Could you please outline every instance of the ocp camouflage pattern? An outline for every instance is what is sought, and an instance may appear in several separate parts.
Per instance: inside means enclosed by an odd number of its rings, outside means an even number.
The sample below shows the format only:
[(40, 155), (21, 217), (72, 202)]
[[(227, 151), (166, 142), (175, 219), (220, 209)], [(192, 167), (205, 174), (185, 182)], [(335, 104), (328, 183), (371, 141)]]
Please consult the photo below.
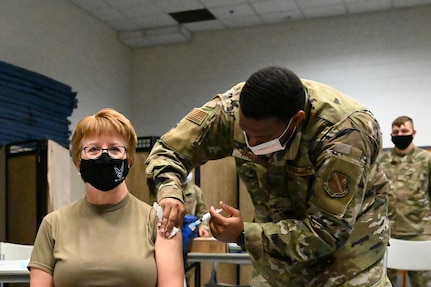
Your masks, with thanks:
[(308, 80), (302, 80), (306, 90), (305, 117), (290, 146), (269, 156), (255, 156), (246, 146), (243, 132), (239, 126), (239, 95), (244, 83), (240, 83), (223, 94), (218, 95), (201, 107), (194, 109), (156, 143), (147, 160), (147, 175), (157, 190), (159, 198), (174, 197), (183, 200), (178, 188), (190, 170), (208, 161), (231, 156), (235, 158), (238, 173), (247, 188), (255, 208), (255, 221), (245, 223), (245, 247), (251, 256), (255, 270), (259, 272), (259, 277), (268, 281), (259, 283), (256, 276), (252, 281), (253, 286), (391, 286), (386, 277), (383, 260), (389, 237), (387, 214), (387, 199), (388, 183), (376, 160), (381, 148), (381, 133), (377, 121), (366, 107), (326, 85)]

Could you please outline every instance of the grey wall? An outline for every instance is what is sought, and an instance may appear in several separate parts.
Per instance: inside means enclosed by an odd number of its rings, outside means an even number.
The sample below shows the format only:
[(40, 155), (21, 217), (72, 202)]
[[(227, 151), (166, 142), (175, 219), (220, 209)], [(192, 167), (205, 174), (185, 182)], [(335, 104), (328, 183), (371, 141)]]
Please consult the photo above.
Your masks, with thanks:
[(132, 59), (132, 51), (117, 40), (117, 34), (105, 24), (95, 19), (87, 13), (66, 1), (60, 0), (0, 0), (0, 60), (43, 74), (70, 86), (77, 92), (78, 106), (71, 117), (73, 129), (79, 119), (104, 107), (115, 107), (130, 117), (131, 113)]
[[(71, 116), (71, 130), (79, 119), (104, 107), (113, 107), (128, 116), (134, 124), (139, 136), (160, 135), (165, 132), (193, 107), (201, 105), (217, 93), (223, 92), (238, 82), (244, 80), (256, 69), (269, 65), (284, 65), (297, 72), (299, 76), (325, 82), (343, 91), (369, 106), (380, 121), (384, 132), (384, 146), (392, 146), (389, 137), (391, 121), (398, 115), (407, 114), (414, 118), (418, 132), (415, 144), (431, 146), (431, 131), (428, 127), (429, 118), (431, 81), (431, 6), (372, 14), (318, 19), (254, 28), (235, 29), (196, 34), (191, 43), (132, 50), (119, 43), (115, 31), (65, 0), (0, 0), (0, 60), (40, 73), (71, 86), (78, 94), (78, 107)], [(83, 185), (77, 173), (72, 172), (72, 200), (83, 195)]]
[(428, 127), (429, 120), (431, 77), (431, 6), (417, 8), (345, 17), (324, 18), (256, 28), (248, 28), (197, 34), (189, 44), (141, 49), (133, 52), (134, 76), (133, 82), (134, 120), (138, 125), (138, 132), (142, 135), (160, 135), (173, 125), (194, 106), (199, 106), (211, 98), (214, 94), (223, 92), (239, 81), (245, 80), (254, 70), (269, 65), (283, 65), (293, 70), (301, 77), (324, 82), (333, 86), (369, 106), (380, 122), (384, 135), (384, 146), (392, 146), (390, 139), (391, 121), (398, 116), (406, 113), (414, 118), (417, 131), (415, 141), (417, 145), (431, 145), (431, 131)]
[[(66, 1), (60, 0), (0, 0), (0, 60), (40, 73), (70, 86), (77, 92), (78, 106), (70, 118), (72, 131), (79, 119), (106, 107), (116, 108), (131, 119), (132, 51), (118, 41), (116, 32), (103, 23), (95, 19), (87, 13)], [(84, 193), (83, 183), (71, 161), (66, 163), (71, 165), (71, 200), (81, 197)]]

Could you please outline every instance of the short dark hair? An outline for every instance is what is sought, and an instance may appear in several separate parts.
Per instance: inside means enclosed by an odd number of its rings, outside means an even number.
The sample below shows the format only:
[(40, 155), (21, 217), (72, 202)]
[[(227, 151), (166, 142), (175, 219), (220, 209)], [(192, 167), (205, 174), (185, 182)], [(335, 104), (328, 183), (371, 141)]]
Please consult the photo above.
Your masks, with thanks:
[(395, 126), (399, 127), (405, 123), (405, 122), (409, 122), (409, 120), (412, 124), (412, 127), (414, 127), (413, 120), (411, 117), (403, 115), (404, 116), (400, 116), (395, 119), (392, 123), (392, 127)]
[(274, 117), (284, 122), (288, 122), (298, 111), (304, 109), (305, 101), (305, 94), (304, 87), (298, 76), (287, 68), (272, 66), (257, 71), (250, 76), (246, 82), (240, 94), (240, 104), (241, 112), (247, 117), (252, 119), (259, 120)]

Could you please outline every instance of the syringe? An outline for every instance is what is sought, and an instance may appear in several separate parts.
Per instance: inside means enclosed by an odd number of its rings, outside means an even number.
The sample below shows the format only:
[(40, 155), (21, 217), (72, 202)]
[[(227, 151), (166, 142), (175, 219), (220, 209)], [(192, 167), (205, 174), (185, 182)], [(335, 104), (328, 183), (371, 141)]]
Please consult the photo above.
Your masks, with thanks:
[[(199, 219), (189, 224), (188, 226), (193, 232), (196, 228), (196, 227), (204, 221), (210, 220), (211, 216), (210, 212), (207, 212)], [(219, 213), (223, 210), (221, 209), (217, 209), (216, 212)]]

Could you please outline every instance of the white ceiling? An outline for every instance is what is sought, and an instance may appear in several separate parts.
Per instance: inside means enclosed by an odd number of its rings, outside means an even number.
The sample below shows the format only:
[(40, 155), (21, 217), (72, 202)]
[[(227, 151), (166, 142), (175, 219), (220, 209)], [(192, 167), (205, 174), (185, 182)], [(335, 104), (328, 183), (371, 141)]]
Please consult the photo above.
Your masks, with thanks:
[[(250, 26), (255, 26), (304, 19), (371, 12), (431, 4), (431, 0), (69, 0), (107, 24), (118, 32), (120, 40), (132, 48), (191, 41), (193, 33), (200, 32)], [(192, 11), (199, 10), (207, 13), (215, 19), (198, 21), (194, 18), (177, 21), (169, 13)]]

